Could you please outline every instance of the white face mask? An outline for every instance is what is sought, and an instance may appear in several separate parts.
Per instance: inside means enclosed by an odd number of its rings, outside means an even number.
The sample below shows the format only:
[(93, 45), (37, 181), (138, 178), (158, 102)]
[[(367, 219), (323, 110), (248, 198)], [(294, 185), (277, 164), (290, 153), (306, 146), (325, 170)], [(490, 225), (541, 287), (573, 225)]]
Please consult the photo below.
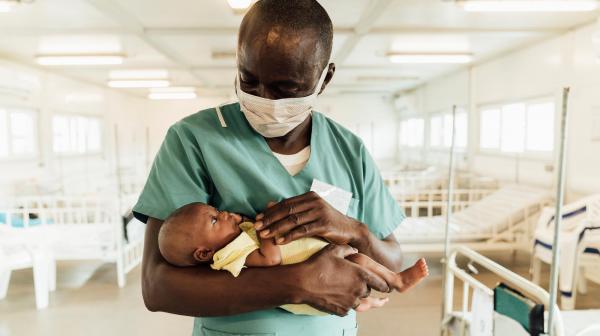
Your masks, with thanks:
[(239, 75), (236, 79), (236, 91), (239, 101), (241, 110), (245, 115), (249, 123), (258, 133), (267, 138), (271, 138), (284, 136), (303, 122), (311, 113), (322, 87), (330, 66), (326, 66), (321, 76), (314, 92), (309, 96), (298, 98), (289, 98), (274, 100), (264, 98), (252, 95), (241, 90)]

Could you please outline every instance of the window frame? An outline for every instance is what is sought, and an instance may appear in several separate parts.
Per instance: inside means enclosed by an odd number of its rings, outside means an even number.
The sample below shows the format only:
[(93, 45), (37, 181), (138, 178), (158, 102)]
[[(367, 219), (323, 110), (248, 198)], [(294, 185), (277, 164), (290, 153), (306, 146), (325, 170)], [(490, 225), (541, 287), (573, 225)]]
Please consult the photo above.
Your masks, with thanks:
[[(477, 141), (477, 154), (480, 155), (502, 157), (508, 157), (512, 158), (517, 157), (546, 162), (553, 160), (557, 147), (557, 141), (556, 132), (558, 125), (558, 106), (555, 97), (550, 95), (545, 95), (532, 98), (516, 99), (477, 105), (477, 118), (478, 122)], [(553, 149), (550, 151), (527, 150), (528, 120), (528, 116), (529, 106), (535, 104), (542, 104), (545, 103), (551, 103), (554, 105), (553, 140)], [(510, 152), (502, 151), (502, 128), (504, 124), (502, 113), (503, 107), (514, 104), (524, 104), (525, 108), (524, 123), (523, 152)], [(499, 144), (497, 148), (481, 148), (482, 112), (487, 110), (500, 110), (500, 116)]]
[[(421, 116), (414, 115), (416, 116), (407, 117), (400, 120), (398, 126), (398, 147), (404, 149), (409, 149), (416, 150), (423, 149), (426, 145), (426, 129), (427, 131), (426, 123), (427, 119)], [(408, 123), (412, 121), (420, 121), (422, 124), (422, 134), (419, 145), (412, 145), (404, 143), (402, 138), (403, 134), (402, 128), (405, 123)]]
[[(51, 141), (49, 146), (49, 150), (53, 156), (60, 158), (72, 158), (90, 156), (100, 156), (104, 154), (106, 142), (105, 135), (105, 121), (103, 116), (95, 114), (75, 113), (64, 111), (55, 111), (50, 115), (51, 132), (50, 130)], [(96, 150), (88, 150), (86, 145), (86, 150), (83, 152), (72, 151), (64, 152), (56, 152), (54, 146), (55, 141), (54, 124), (55, 117), (65, 117), (69, 121), (74, 118), (79, 118), (94, 119), (98, 121), (100, 127), (99, 131), (100, 139), (100, 149)]]
[[(39, 125), (40, 121), (40, 116), (39, 109), (32, 106), (24, 105), (16, 105), (12, 104), (6, 105), (0, 103), (0, 109), (4, 110), (5, 112), (7, 131), (6, 138), (7, 136), (7, 156), (3, 157), (0, 156), (0, 162), (10, 163), (13, 162), (17, 162), (36, 161), (40, 156), (40, 152), (41, 148), (40, 143), (40, 129)], [(9, 116), (13, 113), (24, 112), (33, 117), (33, 130), (32, 134), (33, 148), (32, 152), (28, 154), (14, 154), (12, 145), (13, 141), (12, 136), (11, 117)]]
[[(445, 136), (446, 126), (445, 120), (449, 115), (451, 121), (452, 111), (444, 110), (438, 111), (428, 114), (427, 121), (427, 147), (430, 150), (436, 152), (447, 152), (452, 147), (450, 143), (449, 147), (445, 145)], [(466, 143), (464, 147), (455, 146), (455, 152), (460, 153), (467, 153), (469, 149), (469, 146), (471, 122), (468, 109), (464, 106), (457, 106), (456, 108), (457, 114), (464, 114), (466, 118)], [(432, 140), (432, 119), (438, 117), (441, 121), (441, 132), (439, 135), (439, 141), (440, 145), (432, 145), (431, 138)], [(456, 145), (456, 133), (454, 139)]]

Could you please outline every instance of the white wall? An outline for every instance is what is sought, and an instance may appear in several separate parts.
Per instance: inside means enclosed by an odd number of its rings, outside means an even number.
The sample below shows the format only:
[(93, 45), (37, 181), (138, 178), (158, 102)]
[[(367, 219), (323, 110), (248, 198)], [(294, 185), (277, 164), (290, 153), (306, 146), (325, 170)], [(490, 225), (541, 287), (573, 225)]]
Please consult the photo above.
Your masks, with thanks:
[(468, 166), (476, 172), (508, 181), (518, 181), (536, 185), (553, 187), (554, 175), (551, 169), (554, 164), (554, 158), (545, 159), (486, 154), (479, 151), (479, 117), (477, 112), (480, 105), (542, 97), (554, 97), (559, 108), (561, 104), (561, 87), (566, 86), (572, 87), (570, 110), (568, 169), (568, 187), (571, 192), (584, 193), (600, 192), (600, 142), (591, 140), (593, 111), (600, 109), (600, 63), (597, 62), (592, 42), (592, 36), (597, 29), (597, 25), (590, 25), (479, 65), (474, 66), (470, 69), (427, 83), (412, 94), (419, 98), (419, 113), (427, 114), (445, 106), (456, 104), (468, 106), (470, 111)]
[[(78, 192), (92, 191), (85, 188), (92, 188), (91, 183), (99, 176), (114, 175), (117, 169), (114, 126), (118, 125), (119, 135), (120, 167), (144, 172), (145, 124), (145, 100), (111, 90), (62, 77), (46, 72), (0, 60), (0, 73), (17, 82), (8, 83), (3, 80), (0, 86), (7, 88), (22, 80), (23, 94), (0, 93), (0, 105), (11, 107), (27, 107), (36, 111), (37, 119), (37, 153), (31, 159), (7, 160), (0, 160), (0, 196), (8, 196), (18, 192), (23, 193), (37, 192), (26, 185), (42, 184), (43, 188), (60, 189), (78, 188)], [(101, 118), (103, 122), (102, 132), (103, 148), (101, 153), (89, 155), (60, 156), (52, 152), (52, 116), (57, 113), (65, 114), (91, 115)]]

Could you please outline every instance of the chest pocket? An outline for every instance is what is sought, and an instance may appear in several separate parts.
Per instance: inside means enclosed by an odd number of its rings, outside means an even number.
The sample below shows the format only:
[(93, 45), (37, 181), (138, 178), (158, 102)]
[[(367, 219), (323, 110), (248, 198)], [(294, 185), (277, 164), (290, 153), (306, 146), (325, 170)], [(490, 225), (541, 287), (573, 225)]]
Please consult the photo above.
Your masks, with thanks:
[(348, 210), (346, 215), (353, 218), (357, 220), (361, 220), (359, 219), (360, 213), (360, 200), (356, 198), (352, 198), (350, 202)]

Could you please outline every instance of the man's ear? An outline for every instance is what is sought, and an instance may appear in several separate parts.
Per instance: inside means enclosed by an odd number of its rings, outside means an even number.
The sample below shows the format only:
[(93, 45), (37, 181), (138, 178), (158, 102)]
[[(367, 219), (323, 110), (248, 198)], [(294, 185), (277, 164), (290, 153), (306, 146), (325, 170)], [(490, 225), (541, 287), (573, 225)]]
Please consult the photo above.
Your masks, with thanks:
[(211, 260), (215, 252), (210, 249), (204, 248), (198, 248), (194, 251), (193, 255), (194, 259), (198, 262), (203, 263), (207, 262)]
[(322, 93), (331, 81), (334, 75), (336, 70), (336, 66), (335, 63), (330, 63), (326, 66), (328, 67), (328, 71), (323, 84), (319, 93), (319, 95)]

